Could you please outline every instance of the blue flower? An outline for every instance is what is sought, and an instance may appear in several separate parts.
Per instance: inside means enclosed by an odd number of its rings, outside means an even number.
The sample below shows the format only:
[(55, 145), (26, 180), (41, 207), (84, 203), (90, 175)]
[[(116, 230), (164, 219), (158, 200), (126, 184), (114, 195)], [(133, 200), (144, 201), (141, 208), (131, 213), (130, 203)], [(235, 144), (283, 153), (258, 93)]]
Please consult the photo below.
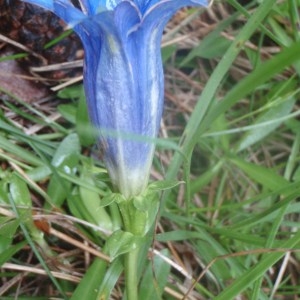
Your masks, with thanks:
[(65, 21), (81, 38), (85, 51), (84, 76), (84, 84), (90, 118), (99, 133), (99, 143), (103, 149), (105, 162), (113, 183), (126, 198), (140, 194), (146, 187), (153, 158), (155, 145), (154, 141), (159, 129), (162, 114), (164, 94), (164, 80), (160, 49), (160, 42), (165, 25), (177, 10), (185, 6), (205, 6), (209, 3), (205, 0), (79, 0), (81, 9), (77, 8), (69, 0), (24, 0), (27, 2), (41, 6), (53, 12)]

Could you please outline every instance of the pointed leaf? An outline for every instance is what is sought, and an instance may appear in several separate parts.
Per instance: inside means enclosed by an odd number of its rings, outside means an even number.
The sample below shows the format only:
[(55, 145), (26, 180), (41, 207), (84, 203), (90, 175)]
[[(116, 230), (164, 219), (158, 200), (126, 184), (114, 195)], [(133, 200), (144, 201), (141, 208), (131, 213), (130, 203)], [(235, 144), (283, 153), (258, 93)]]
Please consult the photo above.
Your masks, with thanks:
[(110, 295), (112, 291), (116, 285), (119, 278), (123, 270), (123, 265), (121, 259), (115, 259), (111, 264), (107, 270), (104, 277), (103, 281), (101, 283), (98, 294), (97, 299), (105, 300), (109, 300), (112, 299)]
[(10, 193), (15, 204), (16, 205), (22, 205), (24, 206), (31, 207), (32, 205), (31, 197), (26, 183), (19, 177), (14, 173), (11, 178), (10, 191)]
[(98, 293), (98, 289), (106, 273), (107, 263), (99, 259), (95, 259), (95, 260), (90, 267), (89, 267), (80, 283), (77, 287), (70, 300), (78, 300), (82, 299), (95, 300), (99, 299), (97, 295)]
[[(11, 245), (14, 236), (17, 229), (19, 225), (19, 221), (17, 220), (12, 220), (6, 217), (1, 217), (0, 220), (0, 254)], [(1, 258), (1, 254), (0, 256)]]
[[(160, 256), (155, 256), (153, 260), (149, 262), (141, 283), (139, 294), (139, 299), (148, 300), (160, 300), (166, 284), (170, 273), (171, 266), (164, 260)], [(168, 257), (168, 252), (166, 249), (162, 251), (161, 250), (161, 254)]]
[(120, 255), (128, 252), (140, 246), (144, 241), (144, 239), (140, 237), (134, 236), (132, 233), (119, 230), (118, 230), (111, 235), (107, 241), (106, 246), (107, 252), (109, 256), (110, 256), (112, 260), (119, 256)]

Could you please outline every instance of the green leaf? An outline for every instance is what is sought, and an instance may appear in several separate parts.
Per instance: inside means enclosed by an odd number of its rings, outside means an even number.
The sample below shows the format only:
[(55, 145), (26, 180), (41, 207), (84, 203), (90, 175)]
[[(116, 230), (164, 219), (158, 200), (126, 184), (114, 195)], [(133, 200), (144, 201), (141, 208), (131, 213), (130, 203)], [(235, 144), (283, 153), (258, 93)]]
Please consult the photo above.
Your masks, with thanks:
[(70, 86), (65, 88), (61, 90), (57, 93), (58, 97), (62, 98), (63, 99), (76, 99), (80, 97), (81, 94), (82, 96), (83, 90), (83, 85), (77, 85), (73, 86)]
[[(244, 270), (244, 266), (242, 266), (237, 263), (235, 264), (232, 260), (231, 262), (229, 261), (219, 260), (216, 262), (211, 267), (211, 271), (216, 278), (221, 278), (224, 280), (228, 280), (237, 275), (237, 274), (241, 274)], [(198, 253), (201, 253), (201, 258), (204, 264), (206, 265), (208, 264), (214, 259), (218, 256), (218, 250), (214, 247), (212, 247), (211, 243), (208, 241), (199, 239), (195, 243), (195, 249), (196, 247)]]
[[(108, 300), (112, 299), (111, 294), (112, 290), (114, 289), (121, 274), (123, 270), (123, 266), (122, 261), (121, 259), (115, 259), (111, 264), (107, 270), (104, 277), (98, 292), (97, 300), (99, 299), (104, 300)], [(85, 298), (88, 299), (90, 298)]]
[[(234, 95), (234, 97), (228, 93), (226, 97), (226, 103), (223, 104), (224, 100), (217, 104), (217, 101), (215, 95), (228, 71), (231, 67), (233, 62), (243, 47), (244, 44), (255, 31), (258, 25), (263, 21), (270, 11), (270, 9), (276, 2), (276, 0), (264, 0), (252, 15), (230, 46), (215, 69), (201, 94), (197, 103), (181, 137), (180, 145), (183, 155), (178, 152), (174, 155), (165, 178), (172, 179), (176, 178), (178, 172), (185, 158), (189, 156), (196, 144), (202, 136), (204, 131), (209, 127), (215, 119), (241, 98), (240, 95)], [(268, 72), (266, 76), (262, 76), (256, 81), (256, 85), (260, 84), (298, 59), (299, 59), (299, 51), (300, 43), (294, 45), (290, 48), (285, 50), (283, 54), (272, 59), (272, 72)], [(171, 192), (167, 191), (163, 195), (161, 208), (163, 208)], [(247, 95), (249, 91), (249, 81), (246, 87), (243, 87)], [(214, 109), (210, 111), (211, 107), (216, 107), (218, 104), (218, 109)], [(254, 85), (250, 86), (252, 91)], [(210, 117), (207, 116), (209, 112)]]
[(19, 210), (18, 210), (28, 231), (32, 239), (36, 242), (46, 255), (52, 255), (52, 252), (47, 243), (45, 242), (43, 232), (38, 229), (35, 225), (32, 218), (32, 210), (31, 212), (32, 207), (31, 196), (28, 188), (25, 182), (20, 178), (17, 175), (13, 174), (11, 179), (10, 188), (10, 192), (12, 200), (15, 206), (20, 206)]
[(5, 217), (1, 217), (0, 220), (0, 259), (1, 257), (1, 253), (5, 250), (11, 246), (13, 239), (14, 236), (18, 227), (19, 227), (19, 221), (17, 220), (13, 220), (9, 218)]
[[(170, 274), (171, 266), (167, 263), (162, 258), (158, 256), (154, 256), (154, 259), (148, 263), (147, 267), (145, 272), (140, 286), (139, 295), (139, 299), (148, 300), (160, 300), (163, 293), (165, 287), (167, 283), (169, 274)], [(163, 255), (167, 257), (169, 256), (168, 250), (165, 249), (160, 252)]]
[[(262, 256), (265, 257), (254, 266), (250, 268), (242, 275), (237, 278), (230, 286), (225, 289), (218, 295), (213, 300), (223, 300), (234, 299), (244, 291), (250, 286), (257, 280), (262, 277), (264, 273), (272, 267), (278, 260), (284, 256), (286, 252), (283, 251), (271, 252)], [(299, 248), (300, 238), (300, 231), (298, 231), (291, 238), (286, 241), (281, 243), (281, 249), (287, 249), (291, 250), (295, 247)]]
[(191, 193), (193, 194), (200, 191), (200, 190), (210, 182), (211, 182), (214, 177), (218, 174), (220, 170), (223, 165), (224, 161), (222, 160), (220, 160), (217, 164), (211, 167), (205, 172), (200, 176), (196, 178), (191, 183)]
[(73, 104), (62, 104), (58, 106), (58, 112), (68, 121), (73, 124), (76, 124), (76, 113), (77, 109), (75, 105)]
[(46, 165), (42, 166), (41, 166), (34, 168), (27, 172), (27, 174), (30, 178), (31, 180), (36, 181), (40, 181), (45, 179), (51, 175), (52, 173), (52, 171), (50, 167)]
[(258, 66), (254, 71), (244, 78), (232, 89), (226, 94), (226, 96), (211, 109), (205, 117), (204, 123), (208, 126), (220, 115), (222, 114), (233, 105), (252, 91), (258, 87), (290, 65), (298, 60), (299, 60), (299, 52), (300, 42), (299, 42), (292, 45), (291, 47), (283, 49), (279, 54), (275, 56), (271, 59)]
[(156, 191), (160, 191), (168, 189), (171, 189), (184, 182), (176, 180), (161, 180), (159, 181), (151, 182), (148, 187), (148, 189)]
[[(9, 204), (9, 194), (7, 192), (8, 186), (8, 182), (5, 180), (1, 180), (0, 183), (0, 202), (1, 204), (5, 204), (5, 205)], [(8, 178), (8, 175), (5, 174), (4, 176), (7, 178)]]
[[(254, 125), (257, 124), (259, 128), (254, 127), (250, 130), (249, 130), (241, 140), (237, 148), (237, 151), (241, 151), (261, 140), (269, 134), (274, 131), (279, 127), (282, 122), (280, 119), (277, 122), (277, 119), (286, 116), (291, 112), (294, 106), (295, 100), (294, 93), (295, 95), (295, 81), (290, 81), (287, 88), (292, 90), (285, 91), (287, 87), (280, 85), (284, 90), (284, 95), (282, 92), (275, 98), (279, 98), (279, 101), (274, 100), (271, 104), (269, 103), (266, 104), (267, 110), (258, 116), (253, 123)], [(267, 124), (262, 127), (258, 125), (267, 121)], [(282, 84), (287, 86), (287, 83)]]
[(115, 193), (108, 193), (108, 194), (102, 197), (100, 201), (100, 206), (103, 207), (107, 206), (115, 202), (119, 202), (124, 200), (124, 198), (121, 194)]
[(17, 253), (18, 251), (22, 250), (27, 243), (28, 242), (24, 241), (14, 245), (10, 245), (10, 247), (3, 251), (0, 251), (0, 266), (1, 266), (6, 262), (11, 259), (13, 255)]
[(162, 242), (179, 241), (183, 241), (189, 239), (189, 240), (196, 239), (201, 239), (201, 235), (197, 232), (182, 230), (175, 230), (177, 231), (173, 231), (161, 233), (156, 235), (156, 240)]
[(125, 230), (132, 233), (137, 236), (144, 236), (150, 229), (153, 225), (158, 211), (159, 205), (159, 196), (157, 192), (147, 188), (144, 193), (134, 197), (127, 199), (117, 198), (117, 203), (122, 216)]
[(15, 205), (20, 206), (24, 206), (30, 208), (31, 208), (32, 204), (31, 197), (26, 183), (19, 177), (14, 173), (13, 173), (11, 177), (10, 189), (10, 193), (15, 204)]
[[(36, 155), (22, 147), (19, 146), (14, 143), (13, 143), (1, 135), (0, 136), (0, 144), (2, 149), (15, 156), (18, 157), (19, 161), (21, 159), (25, 161), (26, 162), (33, 164), (34, 166), (38, 166), (43, 165), (43, 163)], [(1, 119), (0, 122), (2, 122)]]
[(236, 157), (237, 158), (231, 158), (230, 161), (232, 162), (245, 172), (250, 177), (255, 181), (259, 183), (263, 186), (269, 189), (274, 191), (278, 190), (278, 187), (282, 187), (286, 186), (290, 183), (289, 182), (281, 176), (277, 174), (271, 169), (269, 169), (265, 167), (246, 162)]
[(95, 259), (94, 261), (88, 269), (85, 274), (83, 278), (77, 287), (72, 296), (69, 300), (98, 300), (98, 290), (104, 278), (106, 273), (107, 263), (99, 259)]
[(164, 64), (173, 54), (176, 50), (177, 49), (177, 45), (171, 45), (169, 46), (163, 47), (161, 51), (162, 53), (162, 60)]
[(232, 42), (229, 40), (221, 36), (216, 36), (216, 31), (213, 31), (212, 34), (203, 39), (203, 40), (199, 45), (198, 47), (193, 49), (191, 53), (191, 57), (194, 56), (200, 57), (208, 59), (214, 59), (212, 58), (222, 57)]
[(95, 186), (94, 180), (91, 176), (92, 174), (88, 168), (83, 168), (81, 175), (81, 180), (82, 184), (79, 188), (81, 199), (82, 205), (86, 211), (86, 218), (88, 215), (87, 221), (91, 222), (108, 231), (111, 231), (113, 228), (112, 222), (105, 208), (101, 204), (101, 200), (99, 194), (95, 191), (86, 187), (86, 185)]
[(239, 13), (235, 13), (230, 17), (219, 23), (216, 29), (204, 37), (204, 39), (200, 42), (198, 46), (194, 48), (182, 62), (180, 65), (185, 66), (189, 62), (196, 57), (200, 57), (209, 59), (217, 57), (222, 57), (232, 42), (225, 38), (220, 35), (223, 30), (227, 27), (234, 21), (235, 21)]
[(70, 134), (61, 142), (56, 151), (54, 155), (51, 163), (53, 167), (52, 168), (53, 173), (49, 183), (47, 192), (53, 204), (57, 206), (60, 206), (66, 198), (69, 193), (70, 193), (71, 183), (69, 180), (64, 179), (58, 174), (58, 170), (64, 173), (69, 174), (74, 174), (78, 165), (79, 160), (80, 146), (78, 136), (75, 134)]
[(78, 164), (79, 155), (80, 151), (80, 145), (79, 140), (77, 134), (72, 134), (68, 135), (60, 144), (57, 149), (53, 157), (51, 164), (56, 167), (62, 169), (65, 173), (69, 174), (73, 174), (74, 172), (73, 168), (75, 168)]
[(112, 260), (122, 254), (127, 253), (134, 249), (138, 248), (144, 242), (144, 238), (136, 236), (129, 232), (121, 231), (123, 230), (118, 230), (113, 233), (108, 239), (106, 243), (106, 249), (108, 254)]

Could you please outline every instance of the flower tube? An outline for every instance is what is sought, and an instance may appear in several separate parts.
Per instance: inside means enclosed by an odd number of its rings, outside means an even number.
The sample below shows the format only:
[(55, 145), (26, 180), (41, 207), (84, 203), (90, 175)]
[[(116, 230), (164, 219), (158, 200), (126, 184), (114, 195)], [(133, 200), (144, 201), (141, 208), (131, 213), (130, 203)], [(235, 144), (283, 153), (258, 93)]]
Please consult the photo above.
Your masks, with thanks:
[(80, 9), (74, 6), (70, 0), (26, 0), (26, 2), (38, 5), (53, 12), (65, 21), (81, 38), (85, 50), (84, 67), (84, 85), (90, 119), (98, 134), (97, 138), (103, 151), (105, 163), (114, 186), (127, 198), (139, 195), (147, 185), (155, 147), (155, 139), (158, 133), (162, 115), (164, 95), (164, 78), (161, 58), (160, 43), (165, 25), (177, 10), (185, 6), (205, 6), (209, 3), (205, 0), (80, 0)]

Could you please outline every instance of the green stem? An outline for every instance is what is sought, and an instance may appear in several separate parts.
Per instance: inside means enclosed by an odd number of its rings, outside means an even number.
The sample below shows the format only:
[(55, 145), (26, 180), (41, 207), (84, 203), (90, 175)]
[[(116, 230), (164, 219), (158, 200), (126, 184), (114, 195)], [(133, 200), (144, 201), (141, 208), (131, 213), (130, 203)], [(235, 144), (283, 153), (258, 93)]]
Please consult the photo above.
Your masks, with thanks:
[(138, 278), (137, 269), (138, 263), (137, 265), (139, 253), (139, 248), (137, 248), (125, 254), (125, 280), (126, 292), (127, 300), (138, 300)]

